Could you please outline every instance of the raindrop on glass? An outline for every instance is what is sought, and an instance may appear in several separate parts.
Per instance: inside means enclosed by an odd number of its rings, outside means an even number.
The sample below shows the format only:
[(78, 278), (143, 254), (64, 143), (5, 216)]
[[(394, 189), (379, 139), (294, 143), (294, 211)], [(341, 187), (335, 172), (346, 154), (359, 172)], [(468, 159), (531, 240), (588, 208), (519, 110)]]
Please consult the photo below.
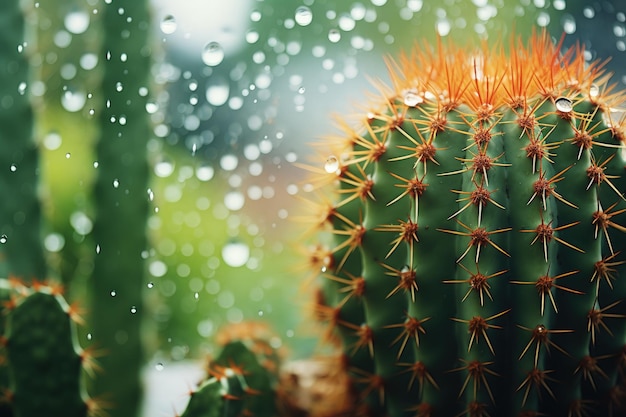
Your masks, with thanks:
[(311, 11), (308, 7), (304, 6), (301, 6), (296, 9), (295, 16), (295, 20), (297, 24), (301, 26), (305, 26), (309, 25), (312, 21), (313, 16)]
[(221, 82), (214, 85), (209, 86), (206, 91), (206, 96), (207, 100), (211, 105), (216, 106), (220, 106), (226, 103), (229, 97), (229, 85), (225, 82)]
[(221, 45), (217, 42), (208, 42), (205, 46), (202, 52), (202, 60), (206, 65), (211, 66), (217, 66), (223, 61), (224, 57), (224, 51)]
[(214, 169), (212, 166), (208, 165), (200, 165), (196, 170), (196, 177), (201, 181), (208, 181), (212, 179), (214, 175)]
[(354, 20), (351, 16), (347, 14), (342, 14), (344, 15), (341, 15), (338, 21), (339, 26), (341, 30), (346, 31), (350, 31), (354, 29), (356, 24)]
[(170, 159), (166, 157), (161, 157), (159, 161), (158, 160), (154, 166), (154, 171), (157, 176), (161, 178), (166, 178), (170, 176), (174, 171), (175, 167), (174, 162)]
[(67, 90), (61, 97), (61, 102), (64, 109), (70, 112), (75, 112), (80, 111), (84, 107), (86, 100), (86, 93), (79, 91), (73, 91)]
[(67, 31), (73, 34), (80, 34), (85, 32), (89, 26), (90, 21), (89, 14), (83, 11), (74, 11), (67, 14), (64, 19), (64, 25)]
[(226, 264), (232, 267), (240, 267), (246, 264), (249, 258), (250, 254), (250, 248), (245, 244), (241, 242), (230, 242), (223, 247), (222, 252), (222, 258)]
[(336, 29), (331, 29), (328, 34), (328, 38), (330, 42), (335, 43), (339, 42), (339, 41), (341, 38), (341, 33)]
[(240, 210), (244, 206), (245, 202), (244, 196), (241, 192), (237, 191), (232, 191), (227, 193), (224, 197), (224, 204), (229, 210), (234, 211)]
[(572, 111), (573, 107), (572, 101), (569, 99), (565, 97), (561, 97), (557, 99), (556, 98), (555, 105), (556, 109), (560, 112), (564, 113), (568, 113)]
[(330, 155), (327, 159), (324, 166), (324, 170), (328, 173), (335, 173), (338, 171), (339, 167), (339, 160), (334, 155)]
[(177, 28), (177, 23), (175, 18), (171, 15), (168, 15), (164, 16), (160, 23), (160, 27), (161, 31), (165, 34), (171, 34), (175, 32)]

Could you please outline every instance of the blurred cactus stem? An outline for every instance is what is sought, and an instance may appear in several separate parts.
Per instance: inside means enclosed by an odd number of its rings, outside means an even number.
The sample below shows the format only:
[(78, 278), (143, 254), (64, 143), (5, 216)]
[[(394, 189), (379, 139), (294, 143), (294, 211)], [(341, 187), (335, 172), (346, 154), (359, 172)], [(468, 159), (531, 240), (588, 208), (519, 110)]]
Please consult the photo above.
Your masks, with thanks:
[(140, 331), (143, 313), (142, 298), (144, 267), (142, 252), (146, 250), (146, 236), (148, 165), (146, 155), (146, 144), (150, 133), (149, 120), (145, 107), (149, 84), (150, 50), (148, 46), (150, 19), (147, 0), (117, 0), (102, 7), (104, 33), (102, 48), (103, 61), (102, 102), (100, 121), (101, 134), (97, 147), (98, 174), (94, 192), (96, 216), (93, 233), (96, 246), (92, 307), (93, 341), (108, 354), (100, 361), (104, 371), (94, 382), (94, 392), (112, 403), (112, 415), (119, 417), (136, 417), (142, 395), (139, 373), (143, 360), (143, 353)]
[[(37, 149), (33, 136), (33, 110), (28, 97), (29, 63), (25, 48), (25, 26), (24, 17), (19, 0), (5, 0), (0, 3), (0, 84), (0, 164), (0, 192), (3, 198), (0, 208), (0, 276), (18, 276), (28, 280), (44, 278), (46, 270), (41, 240), (40, 215), (41, 210), (37, 192), (39, 165)], [(3, 365), (0, 369), (0, 389), (8, 389), (9, 379), (7, 368)], [(0, 415), (5, 416), (13, 415), (7, 403), (1, 403), (0, 408)], [(0, 316), (0, 335), (5, 333), (5, 311)], [(3, 291), (0, 298), (4, 301), (8, 296), (8, 291)]]
[(28, 94), (29, 70), (25, 42), (25, 24), (19, 0), (5, 0), (0, 3), (0, 98), (0, 170), (0, 194), (4, 197), (0, 209), (0, 273), (5, 276), (10, 275), (18, 276), (27, 280), (44, 278), (46, 271), (41, 237), (40, 204), (37, 192), (39, 161), (37, 149), (34, 139), (33, 124), (34, 117)]

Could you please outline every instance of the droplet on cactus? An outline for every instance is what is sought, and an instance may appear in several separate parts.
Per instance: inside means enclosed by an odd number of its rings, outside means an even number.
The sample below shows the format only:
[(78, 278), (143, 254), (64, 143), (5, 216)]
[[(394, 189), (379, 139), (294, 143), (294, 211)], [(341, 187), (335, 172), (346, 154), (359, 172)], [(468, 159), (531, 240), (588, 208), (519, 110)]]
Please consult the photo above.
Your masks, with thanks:
[(328, 173), (335, 173), (338, 171), (339, 167), (339, 161), (336, 156), (332, 155), (327, 158), (327, 159), (324, 165), (324, 170)]
[(435, 48), (424, 45), (390, 65), (392, 86), (377, 88), (384, 95), (363, 114), (355, 128), (345, 127), (341, 137), (324, 142), (328, 158), (309, 170), (317, 174), (308, 192), (319, 236), (309, 257), (315, 288), (314, 317), (325, 326), (324, 340), (339, 341), (359, 399), (371, 414), (398, 417), (413, 415), (459, 416), (606, 415), (623, 413), (626, 378), (626, 242), (626, 118), (614, 110), (625, 106), (626, 93), (615, 91), (600, 61), (588, 63), (581, 47), (562, 52), (546, 33), (532, 35), (527, 44), (513, 38), (508, 52), (497, 48), (463, 48), (442, 42)]
[(557, 110), (564, 113), (568, 113), (572, 111), (573, 108), (571, 100), (565, 97), (561, 97), (555, 100), (555, 106)]

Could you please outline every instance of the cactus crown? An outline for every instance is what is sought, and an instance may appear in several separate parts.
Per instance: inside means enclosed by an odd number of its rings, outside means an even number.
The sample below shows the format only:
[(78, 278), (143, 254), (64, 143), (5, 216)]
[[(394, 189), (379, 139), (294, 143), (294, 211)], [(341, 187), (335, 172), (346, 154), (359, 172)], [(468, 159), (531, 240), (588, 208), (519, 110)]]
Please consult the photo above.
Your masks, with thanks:
[(342, 134), (324, 141), (320, 148), (325, 161), (312, 167), (311, 221), (320, 232), (308, 258), (317, 286), (314, 311), (327, 330), (325, 336), (341, 344), (356, 387), (361, 393), (366, 412), (377, 415), (402, 416), (606, 415), (619, 409), (622, 399), (626, 326), (625, 241), (626, 221), (625, 120), (617, 111), (626, 97), (611, 84), (602, 62), (587, 62), (581, 46), (563, 50), (545, 33), (533, 34), (528, 43), (513, 39), (508, 50), (484, 46), (469, 51), (440, 41), (435, 49), (424, 46), (389, 63), (392, 88), (380, 87), (380, 103), (357, 120), (357, 127), (341, 121)]

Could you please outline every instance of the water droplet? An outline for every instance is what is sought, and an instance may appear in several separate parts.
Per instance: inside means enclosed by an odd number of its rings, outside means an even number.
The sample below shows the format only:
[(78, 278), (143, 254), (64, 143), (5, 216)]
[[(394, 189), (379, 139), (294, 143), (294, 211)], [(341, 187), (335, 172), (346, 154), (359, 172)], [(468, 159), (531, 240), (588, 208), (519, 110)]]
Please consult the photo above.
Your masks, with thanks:
[(25, 82), (21, 82), (18, 86), (18, 94), (23, 95), (25, 94), (27, 86), (27, 83)]
[(136, 306), (131, 306), (130, 310), (131, 314), (135, 314), (137, 311), (137, 310)]
[(75, 112), (79, 111), (84, 107), (86, 100), (86, 95), (84, 92), (67, 90), (61, 97), (61, 102), (64, 109), (70, 112)]
[(91, 333), (88, 333), (86, 336), (87, 340), (92, 340), (93, 337)]
[(225, 194), (224, 199), (224, 204), (229, 210), (234, 211), (240, 210), (244, 206), (245, 202), (244, 196), (241, 192), (237, 191), (232, 191)]
[(451, 30), (451, 25), (449, 20), (445, 19), (441, 19), (436, 22), (436, 29), (439, 35), (442, 36), (447, 36)]
[(69, 153), (66, 153), (65, 157), (67, 158), (65, 159), (70, 159), (71, 157), (71, 153), (67, 152)]
[(226, 103), (229, 97), (229, 87), (228, 83), (224, 81), (225, 82), (218, 82), (217, 84), (211, 85), (207, 88), (206, 93), (206, 98), (209, 103), (214, 106), (220, 106)]
[(303, 6), (301, 6), (296, 9), (295, 16), (295, 22), (301, 26), (305, 26), (309, 25), (312, 21), (313, 16), (312, 12), (309, 7)]
[(97, 244), (95, 250), (96, 254), (99, 254), (101, 250), (101, 248), (99, 244)]
[(571, 112), (573, 108), (573, 104), (571, 100), (565, 97), (560, 97), (555, 100), (555, 106), (558, 111), (563, 113), (567, 113)]
[(119, 188), (120, 183), (118, 179), (114, 179), (112, 185), (113, 183), (113, 187), (115, 188)]
[(330, 155), (327, 159), (325, 163), (324, 168), (327, 173), (337, 173), (337, 172), (339, 168), (339, 160), (334, 155)]
[(214, 169), (212, 166), (208, 165), (204, 164), (206, 165), (202, 165), (197, 168), (195, 173), (197, 178), (201, 181), (208, 181), (212, 179), (214, 175)]
[(92, 231), (93, 227), (93, 222), (84, 212), (80, 211), (75, 211), (70, 216), (70, 225), (74, 228), (75, 232), (83, 236), (87, 235)]
[(147, 285), (148, 289), (150, 289), (154, 288), (154, 283), (152, 282), (148, 282)]
[(4, 235), (0, 236), (0, 244), (5, 244), (7, 242), (8, 238), (7, 236), (3, 234)]
[(160, 27), (161, 31), (165, 34), (171, 34), (175, 32), (177, 28), (177, 23), (175, 17), (171, 15), (168, 15), (164, 16), (160, 23)]
[(67, 31), (73, 34), (80, 34), (85, 32), (89, 26), (90, 20), (89, 14), (84, 11), (74, 11), (67, 14), (64, 19), (64, 25)]
[(170, 159), (166, 157), (162, 157), (159, 161), (155, 163), (154, 171), (157, 176), (161, 178), (166, 178), (170, 176), (174, 171), (175, 167), (174, 162)]
[(11, 172), (16, 172), (17, 170), (17, 166), (15, 164), (11, 164), (10, 169)]
[(414, 107), (418, 105), (419, 104), (423, 103), (424, 99), (418, 92), (417, 90), (413, 89), (404, 92), (403, 98), (404, 104), (410, 107)]
[(330, 29), (328, 34), (328, 38), (330, 42), (335, 43), (339, 42), (339, 41), (341, 38), (341, 33), (336, 29)]
[(239, 242), (230, 242), (223, 247), (222, 252), (222, 258), (226, 264), (232, 267), (240, 267), (246, 264), (249, 258), (250, 254), (250, 249), (245, 243)]
[(589, 91), (589, 95), (592, 99), (593, 98), (597, 97), (600, 93), (599, 87), (595, 84), (592, 84), (590, 87)]
[(232, 154), (227, 154), (222, 156), (220, 160), (220, 166), (223, 170), (228, 171), (232, 171), (236, 169), (239, 161), (237, 156)]
[(194, 299), (197, 300), (199, 299), (199, 294), (200, 293), (196, 292), (194, 294)]
[(155, 369), (158, 371), (162, 371), (164, 369), (164, 365), (162, 363), (158, 363), (155, 365)]
[(210, 42), (205, 45), (202, 54), (202, 60), (206, 65), (211, 66), (217, 66), (223, 61), (224, 57), (224, 51), (221, 45), (217, 42)]
[(355, 20), (349, 15), (347, 14), (342, 14), (338, 20), (338, 24), (341, 30), (346, 31), (350, 31), (354, 29), (356, 24)]
[(115, 290), (111, 290), (110, 293), (111, 297), (115, 297), (116, 296), (116, 292)]

